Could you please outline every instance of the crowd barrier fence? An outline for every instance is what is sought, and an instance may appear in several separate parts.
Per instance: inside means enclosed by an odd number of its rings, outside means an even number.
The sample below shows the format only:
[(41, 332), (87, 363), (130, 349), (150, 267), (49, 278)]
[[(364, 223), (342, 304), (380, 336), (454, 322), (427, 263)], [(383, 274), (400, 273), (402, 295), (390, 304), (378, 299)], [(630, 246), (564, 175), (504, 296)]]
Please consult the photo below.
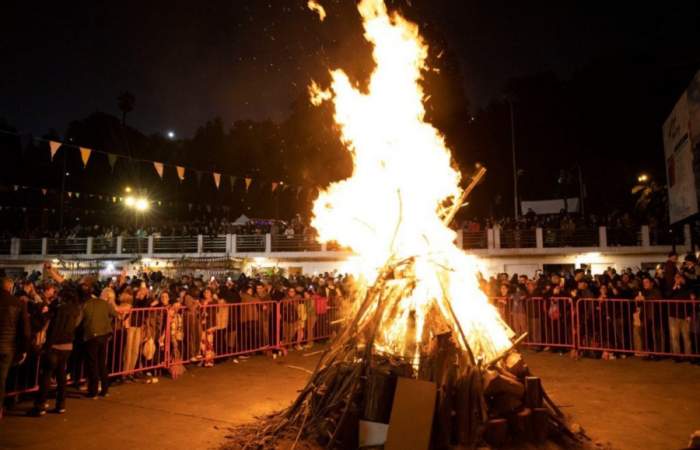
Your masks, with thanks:
[[(303, 300), (233, 303), (216, 303), (205, 305), (183, 305), (175, 303), (168, 307), (135, 308), (121, 312), (119, 318), (115, 319), (107, 350), (107, 369), (111, 377), (131, 376), (141, 372), (152, 372), (190, 363), (209, 364), (218, 359), (274, 350), (286, 351), (287, 347), (330, 338), (337, 332), (339, 326), (337, 321), (339, 306), (325, 298), (301, 299)], [(30, 352), (25, 362), (11, 369), (7, 383), (7, 395), (12, 396), (36, 391), (38, 387), (40, 360), (41, 354), (36, 350)], [(83, 342), (76, 340), (68, 368), (72, 380), (84, 380)]]
[(547, 298), (535, 297), (518, 299), (513, 297), (493, 297), (492, 302), (498, 309), (505, 322), (518, 334), (529, 333), (521, 345), (536, 347), (568, 348), (573, 350), (633, 354), (640, 356), (659, 356), (693, 358), (700, 358), (700, 300), (653, 300), (597, 299), (586, 298), (574, 300), (566, 297), (555, 297)]
[[(127, 376), (142, 372), (170, 369), (175, 366), (197, 362), (210, 363), (217, 359), (287, 348), (333, 337), (341, 325), (340, 306), (324, 298), (281, 301), (181, 305), (176, 303), (168, 307), (136, 308), (124, 312), (115, 321), (107, 352), (107, 365), (110, 376)], [(529, 333), (521, 345), (542, 348), (548, 347), (580, 351), (622, 353), (649, 356), (700, 358), (700, 300), (674, 300), (574, 299), (566, 297), (535, 297), (518, 299), (512, 296), (491, 298), (506, 323), (518, 334)], [(8, 396), (37, 391), (40, 357), (39, 352), (32, 352), (23, 365), (13, 367), (8, 378)], [(73, 380), (83, 379), (82, 343), (77, 341), (68, 366)]]

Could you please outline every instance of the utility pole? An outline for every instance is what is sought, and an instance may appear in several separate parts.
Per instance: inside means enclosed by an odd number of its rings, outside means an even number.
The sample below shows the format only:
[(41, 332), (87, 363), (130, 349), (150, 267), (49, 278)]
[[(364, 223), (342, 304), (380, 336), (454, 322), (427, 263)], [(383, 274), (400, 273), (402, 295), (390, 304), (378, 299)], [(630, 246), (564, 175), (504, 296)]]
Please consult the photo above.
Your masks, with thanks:
[(517, 220), (519, 216), (518, 199), (518, 179), (516, 159), (515, 134), (514, 117), (514, 112), (512, 100), (508, 97), (505, 97), (508, 103), (510, 108), (511, 141), (512, 153), (513, 177), (514, 213), (514, 218)]
[(578, 173), (579, 192), (580, 200), (579, 198), (580, 211), (581, 217), (585, 217), (584, 201), (585, 191), (585, 186), (583, 182), (583, 178), (582, 169), (580, 163), (577, 163)]
[(64, 220), (64, 203), (66, 182), (67, 172), (66, 161), (67, 157), (66, 155), (66, 151), (64, 150), (61, 156), (63, 161), (62, 168), (61, 188), (59, 208), (59, 228), (63, 230)]

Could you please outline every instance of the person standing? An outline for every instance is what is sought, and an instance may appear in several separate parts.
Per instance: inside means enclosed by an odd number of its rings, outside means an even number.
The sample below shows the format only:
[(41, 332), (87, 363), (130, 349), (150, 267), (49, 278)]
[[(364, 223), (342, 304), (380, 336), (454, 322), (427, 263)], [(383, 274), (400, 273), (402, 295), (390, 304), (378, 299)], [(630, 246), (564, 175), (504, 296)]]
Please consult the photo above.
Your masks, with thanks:
[(678, 267), (678, 256), (675, 251), (671, 251), (668, 255), (667, 261), (665, 262), (663, 270), (663, 276), (664, 284), (662, 288), (663, 293), (667, 294), (671, 291), (675, 283), (675, 275), (679, 272)]
[(48, 316), (49, 323), (46, 340), (40, 366), (39, 390), (35, 400), (34, 407), (29, 414), (37, 417), (45, 414), (46, 403), (48, 395), (48, 391), (52, 376), (55, 376), (57, 386), (56, 391), (56, 400), (54, 412), (60, 414), (65, 413), (65, 394), (67, 363), (69, 357), (73, 349), (73, 341), (76, 329), (81, 319), (81, 312), (77, 295), (74, 291), (64, 289), (61, 295), (60, 301), (55, 301), (50, 305)]
[(10, 278), (1, 278), (0, 283), (0, 420), (2, 417), (6, 382), (9, 369), (16, 359), (21, 363), (26, 356), (26, 352), (30, 341), (30, 329), (29, 318), (26, 304), (12, 294), (13, 282)]
[[(88, 383), (88, 398), (96, 398), (98, 394), (103, 397), (107, 396), (109, 384), (108, 373), (106, 364), (108, 340), (112, 333), (112, 320), (118, 316), (117, 311), (113, 304), (104, 299), (96, 297), (90, 293), (92, 288), (89, 282), (81, 283), (82, 291), (88, 293), (89, 297), (83, 306), (83, 317), (81, 323), (83, 327), (84, 341), (86, 356)], [(97, 389), (101, 383), (101, 389)]]
[(683, 341), (683, 354), (687, 355), (691, 354), (690, 322), (691, 316), (688, 310), (688, 300), (694, 300), (694, 294), (686, 287), (686, 280), (682, 273), (678, 272), (675, 274), (673, 287), (671, 288), (668, 314), (669, 318), (669, 328), (671, 347), (671, 352), (676, 356), (681, 356), (681, 336)]

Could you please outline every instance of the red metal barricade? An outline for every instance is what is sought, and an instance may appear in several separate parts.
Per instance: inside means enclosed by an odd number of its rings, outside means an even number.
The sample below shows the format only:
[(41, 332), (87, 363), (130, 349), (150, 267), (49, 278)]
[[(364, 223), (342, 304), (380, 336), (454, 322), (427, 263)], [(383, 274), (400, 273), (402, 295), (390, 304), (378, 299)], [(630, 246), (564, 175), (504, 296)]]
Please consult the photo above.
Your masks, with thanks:
[(606, 299), (579, 299), (576, 306), (579, 335), (577, 341), (577, 347), (582, 350), (601, 351), (616, 353), (633, 353), (639, 355), (650, 355), (684, 357), (700, 357), (700, 302), (691, 300), (644, 300)]
[(332, 300), (326, 297), (315, 296), (309, 299), (287, 300), (278, 302), (278, 314), (279, 320), (277, 325), (278, 335), (278, 347), (286, 347), (306, 343), (317, 340), (327, 339), (335, 335), (338, 329), (337, 317), (338, 307)]
[(544, 298), (540, 297), (518, 298), (510, 296), (493, 298), (492, 303), (496, 306), (505, 322), (513, 329), (518, 337), (527, 331), (528, 335), (521, 344), (529, 346), (541, 347), (574, 348), (576, 342), (575, 335), (576, 325), (574, 304), (570, 298), (558, 297)]
[(131, 375), (140, 372), (166, 368), (168, 364), (168, 349), (166, 345), (168, 330), (168, 312), (166, 308), (159, 307), (157, 308), (135, 308), (129, 310), (115, 320), (112, 336), (108, 344), (107, 369), (111, 376)]
[[(315, 296), (309, 299), (274, 302), (215, 303), (203, 306), (196, 302), (188, 306), (175, 303), (166, 308), (136, 308), (122, 313), (115, 321), (107, 357), (108, 370), (111, 376), (130, 375), (140, 372), (168, 368), (178, 364), (199, 361), (210, 363), (216, 359), (297, 345), (333, 337), (342, 325), (340, 305), (324, 297)], [(580, 299), (574, 304), (571, 298), (520, 298), (512, 296), (492, 299), (504, 320), (518, 334), (529, 333), (522, 345), (678, 357), (700, 357), (700, 302), (691, 300), (618, 300)], [(13, 368), (8, 376), (7, 396), (36, 391), (40, 361), (37, 352), (30, 354), (24, 364)], [(84, 377), (81, 344), (77, 342), (69, 363), (69, 370), (74, 380)]]
[(276, 302), (249, 302), (230, 304), (221, 302), (202, 306), (180, 307), (170, 315), (171, 324), (170, 328), (171, 354), (169, 365), (201, 361), (210, 362), (215, 359), (268, 350), (276, 347)]

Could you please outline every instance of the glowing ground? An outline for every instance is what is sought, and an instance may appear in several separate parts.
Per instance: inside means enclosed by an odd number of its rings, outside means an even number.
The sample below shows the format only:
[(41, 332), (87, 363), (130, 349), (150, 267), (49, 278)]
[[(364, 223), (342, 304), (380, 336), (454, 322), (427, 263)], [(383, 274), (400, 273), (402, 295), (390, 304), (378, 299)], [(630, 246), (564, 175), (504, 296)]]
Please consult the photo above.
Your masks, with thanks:
[[(296, 354), (277, 360), (256, 356), (241, 364), (223, 363), (212, 369), (193, 369), (175, 382), (164, 378), (157, 385), (137, 384), (115, 386), (109, 398), (94, 401), (72, 398), (68, 400), (68, 414), (61, 416), (48, 415), (38, 420), (22, 415), (30, 403), (23, 403), (0, 423), (0, 449), (105, 449), (129, 448), (136, 449), (165, 448), (172, 449), (215, 448), (224, 442), (229, 426), (251, 420), (257, 415), (281, 408), (295, 397), (296, 390), (304, 384), (308, 374), (289, 365), (312, 369), (316, 359)], [(525, 357), (534, 372), (543, 378), (548, 393), (597, 441), (611, 443), (615, 450), (639, 449), (658, 450), (680, 449), (686, 445), (691, 431), (700, 428), (700, 366), (668, 361), (651, 362), (632, 359), (609, 361), (583, 359), (576, 361), (555, 354), (526, 352)]]

